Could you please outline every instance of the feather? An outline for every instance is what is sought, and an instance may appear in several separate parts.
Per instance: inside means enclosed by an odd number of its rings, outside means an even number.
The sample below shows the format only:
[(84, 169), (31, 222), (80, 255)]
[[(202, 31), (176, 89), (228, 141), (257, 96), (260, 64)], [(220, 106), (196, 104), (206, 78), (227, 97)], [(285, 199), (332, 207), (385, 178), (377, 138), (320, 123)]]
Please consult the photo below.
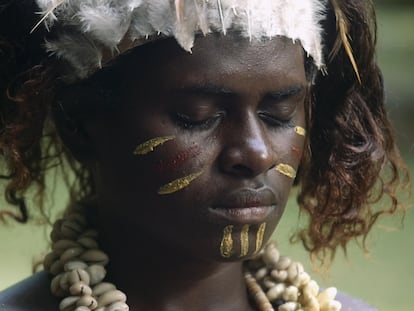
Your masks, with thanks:
[(83, 32), (91, 34), (89, 35), (99, 42), (105, 44), (111, 49), (115, 49), (124, 37), (130, 26), (131, 16), (131, 12), (127, 6), (113, 7), (111, 3), (103, 4), (94, 7), (85, 4), (81, 6), (80, 10), (76, 16), (80, 23)]
[(219, 12), (220, 19), (221, 21), (223, 34), (226, 35), (226, 29), (224, 19), (223, 10), (221, 0), (217, 0), (217, 4)]
[(358, 80), (360, 84), (362, 83), (357, 64), (355, 59), (353, 53), (352, 47), (349, 40), (349, 22), (342, 9), (340, 5), (338, 0), (332, 0), (332, 5), (334, 9), (336, 20), (337, 25), (338, 35), (335, 42), (331, 52), (330, 51), (329, 59), (331, 60), (337, 55), (342, 45), (346, 52), (351, 63)]
[(183, 13), (183, 1), (181, 0), (175, 0), (175, 6), (177, 21), (180, 22), (181, 22)]
[(73, 80), (85, 78), (116, 55), (112, 52), (119, 50), (120, 53), (138, 45), (145, 44), (150, 37), (152, 42), (160, 33), (164, 37), (175, 37), (179, 45), (190, 53), (196, 34), (214, 32), (225, 34), (231, 29), (252, 40), (260, 40), (277, 36), (283, 36), (300, 42), (307, 54), (311, 56), (319, 69), (323, 69), (322, 40), (322, 31), (321, 22), (326, 16), (327, 0), (183, 0), (57, 0), (36, 0), (37, 5), (45, 13), (42, 19), (34, 29), (43, 21), (47, 21), (47, 26), (56, 21), (59, 25), (56, 35), (46, 45), (50, 52), (72, 65), (73, 70), (72, 74)]
[(75, 71), (73, 72), (66, 72), (63, 74), (63, 78), (68, 81), (82, 79), (87, 77), (98, 68), (101, 68), (102, 52), (94, 42), (81, 34), (75, 35), (61, 34), (58, 40), (50, 41), (46, 41), (45, 44), (46, 49), (50, 54), (54, 54), (57, 58), (65, 60)]
[(200, 7), (196, 0), (193, 0), (194, 5), (196, 12), (198, 20), (198, 24), (201, 31), (202, 31), (203, 35), (206, 35), (209, 31), (209, 29), (207, 17), (205, 11), (206, 13), (206, 6), (205, 2), (202, 2), (202, 7)]
[[(43, 14), (43, 16), (35, 26), (31, 29), (30, 34), (32, 34), (41, 24), (43, 22), (49, 17), (53, 15), (53, 19), (56, 19), (55, 15), (54, 17), (53, 14), (53, 12), (67, 0), (60, 0), (55, 4)], [(47, 24), (46, 27), (48, 27)]]

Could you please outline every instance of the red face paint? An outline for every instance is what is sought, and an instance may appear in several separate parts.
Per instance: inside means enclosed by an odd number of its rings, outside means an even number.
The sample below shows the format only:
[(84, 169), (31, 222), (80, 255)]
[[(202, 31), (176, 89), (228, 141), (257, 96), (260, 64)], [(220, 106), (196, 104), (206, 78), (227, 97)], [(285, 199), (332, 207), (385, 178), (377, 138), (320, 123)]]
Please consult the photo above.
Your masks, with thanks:
[(155, 170), (159, 173), (164, 173), (170, 171), (176, 170), (177, 169), (184, 164), (184, 162), (193, 157), (197, 156), (202, 153), (201, 152), (201, 148), (197, 145), (193, 145), (187, 149), (165, 160), (161, 160), (157, 162), (155, 166)]
[(300, 161), (301, 161), (302, 155), (302, 153), (300, 149), (296, 147), (292, 147), (291, 149), (294, 156)]

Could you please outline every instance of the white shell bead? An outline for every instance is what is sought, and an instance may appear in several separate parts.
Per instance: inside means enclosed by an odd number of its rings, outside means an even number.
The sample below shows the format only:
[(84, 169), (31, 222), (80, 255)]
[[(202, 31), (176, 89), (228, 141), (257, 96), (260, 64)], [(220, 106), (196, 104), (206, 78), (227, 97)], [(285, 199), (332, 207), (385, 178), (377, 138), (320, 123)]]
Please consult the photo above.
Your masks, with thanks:
[(280, 256), (279, 260), (275, 266), (276, 269), (279, 270), (285, 270), (291, 265), (292, 261), (289, 257), (285, 256)]
[(56, 241), (52, 246), (52, 250), (58, 254), (59, 255), (60, 255), (66, 250), (70, 248), (77, 247), (80, 245), (74, 241), (66, 239), (61, 239), (63, 240)]
[(341, 304), (339, 301), (333, 300), (321, 305), (320, 310), (321, 311), (337, 311), (341, 310), (342, 305)]
[(74, 284), (69, 288), (69, 292), (71, 293), (71, 295), (77, 296), (88, 295), (92, 295), (92, 290), (88, 285), (83, 282), (78, 282)]
[(64, 310), (69, 308), (75, 306), (77, 302), (80, 298), (76, 296), (70, 296), (65, 298), (60, 302), (59, 306), (59, 310), (63, 311)]
[(85, 270), (81, 269), (76, 269), (69, 272), (67, 272), (68, 278), (68, 280), (70, 284), (74, 284), (80, 282), (82, 282), (88, 285), (91, 283), (90, 279), (91, 277), (89, 273)]
[(320, 311), (320, 306), (318, 301), (316, 297), (309, 297), (304, 304), (305, 308), (306, 311)]
[(282, 298), (286, 301), (292, 301), (296, 302), (298, 300), (299, 292), (298, 288), (295, 286), (288, 286), (283, 293)]
[(82, 237), (78, 239), (77, 242), (78, 243), (83, 247), (89, 249), (94, 249), (98, 248), (98, 243), (93, 239), (89, 237)]
[(84, 252), (84, 249), (80, 247), (75, 247), (67, 249), (63, 252), (60, 258), (63, 264), (76, 258)]
[(319, 286), (316, 281), (312, 280), (307, 284), (305, 285), (302, 292), (305, 299), (305, 300), (310, 297), (316, 297), (318, 294), (319, 290)]
[(330, 301), (334, 300), (335, 297), (337, 293), (337, 289), (334, 287), (330, 287), (328, 288), (327, 288), (318, 295), (317, 298), (320, 304), (321, 305), (322, 305)]
[(118, 290), (111, 290), (98, 297), (98, 306), (101, 307), (106, 306), (112, 304), (116, 302), (126, 302), (126, 295), (122, 292)]
[(57, 260), (51, 265), (49, 271), (52, 275), (56, 275), (63, 271), (63, 263), (59, 260)]
[(88, 266), (87, 264), (81, 261), (70, 261), (64, 264), (64, 270), (68, 272), (73, 270), (80, 269), (85, 270)]
[(84, 295), (76, 303), (79, 308), (79, 306), (83, 306), (87, 307), (92, 310), (96, 309), (98, 305), (97, 302), (97, 300), (93, 297), (89, 295)]
[(100, 249), (88, 249), (90, 250), (86, 250), (79, 258), (87, 262), (90, 262), (98, 264), (105, 265), (109, 262), (109, 258), (108, 257), (104, 252), (99, 250)]
[(266, 276), (263, 280), (263, 285), (268, 289), (269, 289), (277, 285), (277, 283), (273, 281), (270, 277)]
[(105, 311), (129, 311), (129, 309), (128, 305), (124, 302), (117, 302), (105, 308)]
[(86, 270), (88, 273), (90, 277), (90, 285), (95, 285), (99, 283), (105, 278), (106, 272), (105, 268), (103, 266), (99, 265), (90, 265)]
[(280, 306), (279, 305), (278, 311), (296, 311), (298, 309), (299, 305), (297, 303), (293, 302), (288, 302), (284, 304)]
[(287, 271), (288, 275), (288, 279), (289, 279), (291, 283), (293, 283), (296, 277), (305, 271), (304, 270), (303, 265), (297, 262), (292, 262), (290, 266), (288, 267)]
[(89, 308), (84, 306), (79, 306), (81, 307), (77, 307), (74, 311), (90, 311), (90, 309)]
[(77, 223), (73, 221), (69, 220), (67, 220), (63, 222), (61, 226), (61, 231), (62, 237), (70, 239), (74, 239), (83, 231), (83, 227)]
[(58, 274), (52, 279), (51, 284), (51, 292), (56, 296), (60, 297), (64, 297), (66, 294), (60, 286), (60, 279), (62, 278), (62, 274)]
[(296, 276), (292, 283), (296, 286), (296, 287), (301, 288), (310, 282), (311, 278), (309, 274), (305, 272), (303, 272)]
[(271, 273), (272, 278), (276, 281), (279, 282), (283, 282), (287, 280), (288, 278), (288, 272), (285, 270), (272, 270)]
[(267, 291), (266, 295), (267, 297), (270, 301), (274, 301), (281, 298), (286, 288), (285, 284), (281, 283), (278, 284)]
[(113, 283), (104, 282), (99, 284), (98, 283), (95, 287), (94, 286), (92, 290), (93, 292), (93, 296), (99, 297), (100, 296), (106, 292), (109, 291), (116, 289), (115, 285), (111, 284)]
[(69, 288), (70, 286), (68, 278), (68, 273), (63, 273), (61, 278), (60, 279), (60, 283), (59, 281), (60, 288), (66, 292)]
[(80, 235), (81, 239), (83, 237), (87, 237), (96, 239), (98, 236), (98, 232), (96, 230), (90, 229), (85, 231)]
[(266, 246), (265, 251), (262, 258), (263, 258), (263, 260), (268, 267), (273, 267), (278, 263), (280, 256), (280, 254), (274, 244), (270, 244)]
[(265, 267), (264, 267), (260, 269), (256, 272), (255, 277), (256, 280), (260, 280), (264, 278), (267, 274), (268, 273), (268, 269)]
[(79, 213), (72, 213), (66, 216), (65, 215), (65, 219), (72, 221), (76, 223), (82, 227), (85, 227), (87, 224), (86, 217), (83, 215)]
[(43, 263), (44, 269), (47, 271), (49, 271), (52, 264), (57, 260), (58, 260), (59, 256), (58, 254), (52, 251), (53, 252), (48, 253), (45, 257)]

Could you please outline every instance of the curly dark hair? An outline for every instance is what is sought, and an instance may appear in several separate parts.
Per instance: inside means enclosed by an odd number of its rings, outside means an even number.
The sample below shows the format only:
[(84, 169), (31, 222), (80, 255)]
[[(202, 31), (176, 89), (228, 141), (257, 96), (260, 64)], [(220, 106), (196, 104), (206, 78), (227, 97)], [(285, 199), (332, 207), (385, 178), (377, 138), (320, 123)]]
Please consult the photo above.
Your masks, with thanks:
[[(294, 236), (302, 241), (306, 249), (322, 260), (333, 257), (338, 247), (345, 248), (350, 240), (360, 237), (365, 238), (380, 215), (391, 214), (403, 208), (397, 197), (398, 188), (409, 184), (408, 172), (396, 146), (393, 130), (384, 107), (384, 90), (382, 76), (375, 59), (376, 31), (375, 12), (371, 1), (350, 0), (334, 1), (340, 4), (343, 14), (349, 22), (348, 38), (352, 38), (351, 43), (361, 82), (344, 46), (332, 55), (338, 35), (337, 18), (331, 1), (327, 9), (328, 17), (324, 23), (324, 56), (328, 60), (327, 73), (317, 72), (312, 89), (312, 102), (309, 113), (309, 136), (301, 165), (298, 200), (301, 210), (309, 215), (309, 225)], [(29, 35), (30, 28), (36, 23), (35, 11), (33, 1), (10, 1), (0, 5), (0, 115), (0, 147), (4, 172), (1, 178), (7, 181), (5, 192), (7, 202), (18, 207), (18, 212), (3, 211), (0, 217), (6, 214), (21, 222), (26, 222), (29, 216), (24, 197), (33, 186), (36, 190), (40, 209), (46, 190), (45, 182), (47, 169), (54, 166), (61, 166), (72, 200), (82, 200), (94, 195), (95, 189), (91, 175), (87, 168), (77, 162), (61, 143), (55, 124), (61, 122), (74, 122), (95, 110), (82, 105), (81, 111), (75, 107), (63, 107), (57, 96), (59, 92), (58, 62), (41, 51), (42, 30), (37, 30), (34, 35)], [(391, 198), (389, 206), (381, 209), (372, 205), (385, 197)], [(90, 79), (85, 85), (103, 90), (103, 86), (95, 83), (97, 79)], [(75, 179), (68, 178), (72, 173)]]

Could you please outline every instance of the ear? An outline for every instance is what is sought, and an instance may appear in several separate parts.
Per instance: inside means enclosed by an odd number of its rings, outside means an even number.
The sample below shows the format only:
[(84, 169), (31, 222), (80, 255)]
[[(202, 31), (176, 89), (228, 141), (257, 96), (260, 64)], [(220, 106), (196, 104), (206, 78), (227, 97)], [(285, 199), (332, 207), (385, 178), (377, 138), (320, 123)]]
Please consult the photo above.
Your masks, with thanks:
[(77, 161), (83, 164), (88, 166), (95, 162), (96, 156), (94, 145), (90, 135), (89, 134), (86, 129), (85, 124), (86, 121), (78, 121), (74, 120), (67, 116), (61, 104), (58, 104), (55, 108), (53, 113), (56, 127), (62, 141), (64, 145), (70, 152)]

